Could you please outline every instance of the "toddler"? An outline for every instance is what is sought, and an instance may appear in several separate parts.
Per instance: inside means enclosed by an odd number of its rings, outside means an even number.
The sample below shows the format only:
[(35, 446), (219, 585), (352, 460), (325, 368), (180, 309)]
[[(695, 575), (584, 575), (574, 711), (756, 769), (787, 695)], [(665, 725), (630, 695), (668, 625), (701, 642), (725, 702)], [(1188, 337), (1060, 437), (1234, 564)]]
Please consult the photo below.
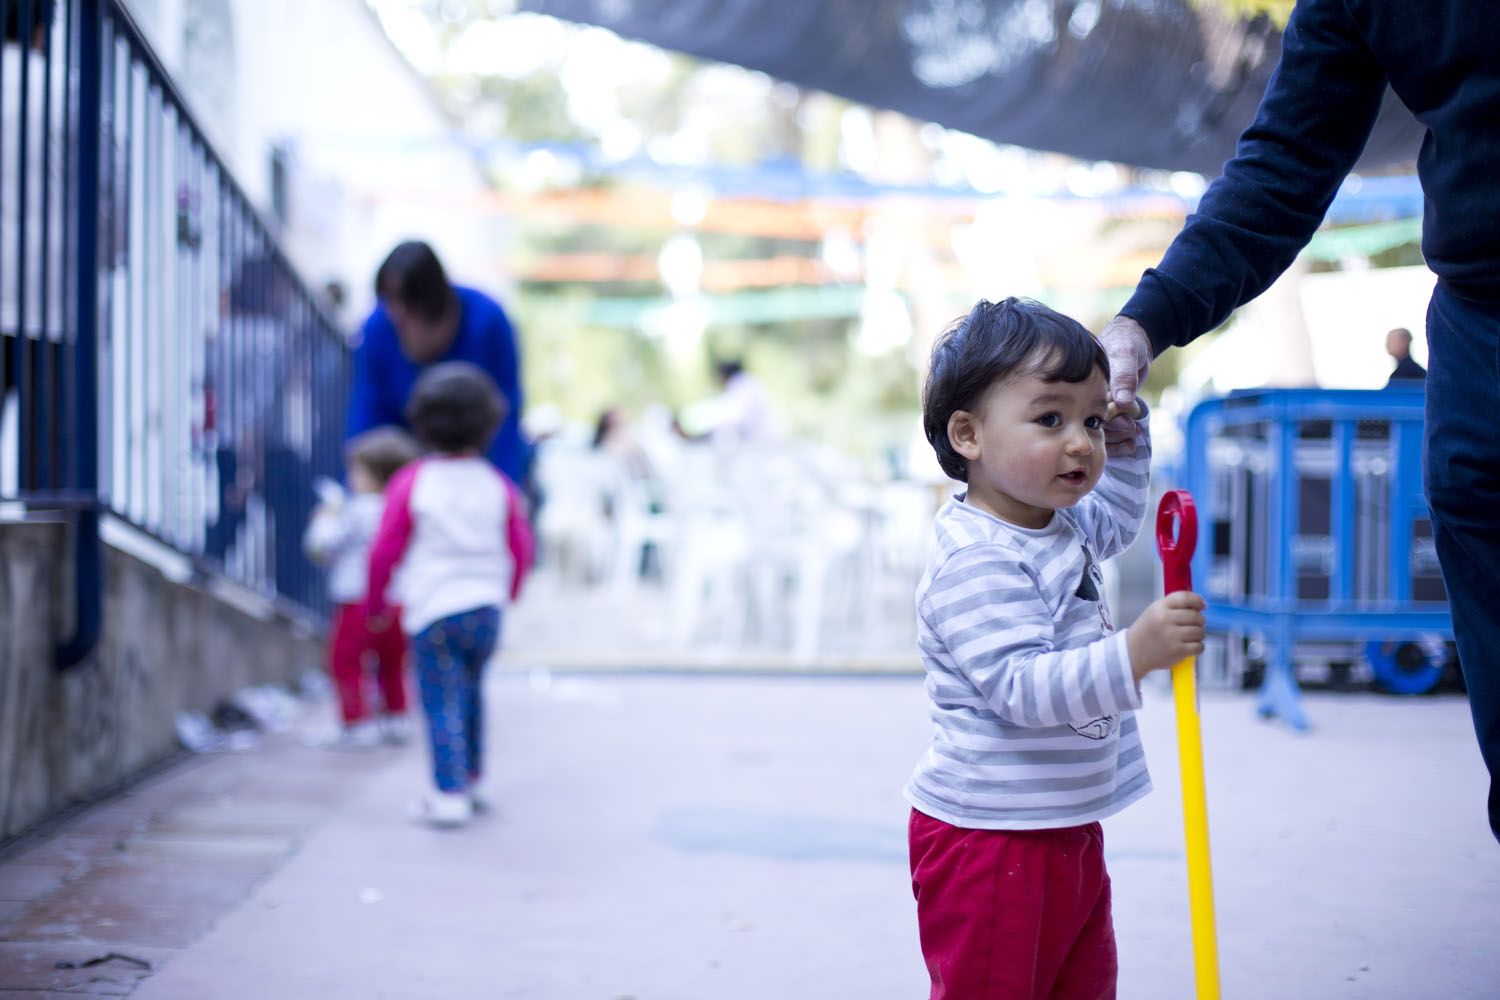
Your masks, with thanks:
[(1047, 1000), (1115, 997), (1117, 959), (1100, 821), (1150, 791), (1150, 782), (1135, 719), (1141, 677), (1202, 651), (1203, 601), (1186, 591), (1157, 600), (1126, 631), (1116, 631), (1104, 601), (1100, 561), (1128, 548), (1146, 518), (1150, 450), (1146, 415), (1134, 411), (1134, 438), (1110, 443), (1107, 466), (1104, 423), (1110, 417), (1107, 358), (1093, 336), (1079, 323), (1035, 302), (981, 302), (936, 342), (923, 394), (924, 430), (946, 474), (968, 485), (936, 514), (936, 550), (917, 591), (919, 645), (924, 661), (934, 740), (906, 786), (912, 876), (922, 948), (934, 1000)]
[[(409, 738), (404, 672), (405, 643), (399, 630), (370, 631), (364, 614), (369, 550), (384, 506), (383, 489), (400, 468), (417, 457), (420, 450), (415, 438), (396, 427), (377, 427), (352, 438), (345, 447), (348, 494), (330, 482), (304, 533), (303, 548), (312, 562), (328, 567), (328, 593), (335, 606), (328, 650), (328, 670), (337, 695), (343, 729), (333, 745), (355, 747), (372, 746), (384, 739), (399, 743)], [(381, 700), (379, 720), (372, 718), (366, 702), (367, 658), (374, 661), (376, 684)]]
[(448, 362), (427, 367), (414, 384), (405, 412), (408, 424), (431, 453), (402, 469), (391, 481), (369, 565), (368, 612), (379, 625), (387, 621), (386, 588), (398, 564), (401, 568), (403, 604), (400, 623), (409, 638), (421, 700), (428, 720), (435, 790), (413, 803), (415, 818), (442, 827), (467, 823), (478, 803), (475, 788), (482, 771), (483, 702), (481, 687), (484, 667), (497, 645), (502, 607), (516, 596), (532, 558), (533, 542), (520, 490), (483, 456), (508, 407), (488, 375), (468, 362)]

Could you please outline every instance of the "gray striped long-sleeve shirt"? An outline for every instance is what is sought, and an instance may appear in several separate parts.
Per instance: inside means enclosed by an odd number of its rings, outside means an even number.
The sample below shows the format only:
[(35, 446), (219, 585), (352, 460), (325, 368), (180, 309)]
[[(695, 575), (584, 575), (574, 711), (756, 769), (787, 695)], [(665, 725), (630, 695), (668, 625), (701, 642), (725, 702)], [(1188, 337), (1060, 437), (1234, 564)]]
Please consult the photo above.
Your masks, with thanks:
[(1104, 598), (1098, 562), (1127, 548), (1146, 520), (1150, 439), (1141, 420), (1135, 456), (1110, 459), (1097, 487), (1075, 507), (1058, 509), (1046, 528), (1028, 529), (1003, 521), (954, 497), (936, 515), (937, 550), (917, 590), (918, 633), (934, 727), (933, 742), (905, 788), (905, 797), (915, 809), (960, 828), (1039, 829), (1080, 825), (1111, 815), (1150, 790), (1151, 784), (1133, 710), (1140, 707), (1140, 693), (1132, 675), (1124, 631), (1114, 630)]

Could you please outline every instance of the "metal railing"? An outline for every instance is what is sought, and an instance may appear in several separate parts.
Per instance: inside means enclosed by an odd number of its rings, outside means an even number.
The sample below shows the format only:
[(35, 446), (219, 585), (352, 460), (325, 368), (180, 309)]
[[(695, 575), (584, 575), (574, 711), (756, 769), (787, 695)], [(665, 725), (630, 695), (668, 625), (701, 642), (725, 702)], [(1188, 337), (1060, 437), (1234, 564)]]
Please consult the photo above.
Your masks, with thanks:
[(0, 422), (0, 500), (72, 511), (77, 520), (78, 633), (59, 656), (66, 663), (85, 655), (99, 628), (98, 516), (105, 511), (189, 557), (205, 572), (222, 574), (296, 612), (324, 611), (319, 572), (300, 553), (300, 536), (314, 501), (313, 478), (339, 475), (348, 365), (346, 343), (278, 246), (272, 232), (208, 141), (142, 34), (118, 0), (0, 0), (6, 31), (0, 84), (0, 327), (4, 381)]
[(1423, 492), (1421, 466), (1424, 396), (1419, 387), (1381, 390), (1268, 389), (1243, 392), (1199, 403), (1187, 417), (1185, 458), (1188, 486), (1198, 505), (1202, 527), (1193, 563), (1193, 576), (1208, 605), (1206, 615), (1210, 631), (1253, 638), (1265, 648), (1267, 677), (1262, 710), (1301, 721), (1292, 675), (1293, 648), (1299, 643), (1340, 643), (1357, 650), (1365, 643), (1452, 639), (1452, 626)]

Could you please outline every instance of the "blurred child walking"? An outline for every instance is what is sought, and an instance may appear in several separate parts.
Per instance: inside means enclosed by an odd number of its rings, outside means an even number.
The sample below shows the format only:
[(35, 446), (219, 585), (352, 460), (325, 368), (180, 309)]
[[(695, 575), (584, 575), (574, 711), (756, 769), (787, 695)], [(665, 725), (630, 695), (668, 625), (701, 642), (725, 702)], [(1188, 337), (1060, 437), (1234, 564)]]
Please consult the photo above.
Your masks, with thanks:
[[(384, 507), (383, 491), (398, 470), (421, 454), (416, 438), (396, 427), (378, 427), (360, 434), (346, 444), (345, 455), (348, 495), (332, 484), (312, 516), (303, 538), (303, 548), (314, 563), (328, 567), (328, 593), (335, 606), (327, 656), (328, 670), (337, 695), (342, 729), (331, 745), (349, 747), (375, 746), (383, 739), (401, 744), (409, 737), (404, 670), (406, 643), (399, 629), (369, 630), (364, 613), (370, 548)], [(380, 702), (378, 718), (372, 715), (365, 695), (371, 659)]]
[(1100, 561), (1128, 548), (1146, 519), (1150, 445), (1145, 413), (1136, 411), (1133, 437), (1106, 446), (1103, 426), (1110, 416), (1107, 357), (1090, 333), (1075, 321), (1035, 302), (982, 302), (937, 340), (923, 394), (924, 430), (946, 474), (968, 485), (936, 514), (936, 550), (917, 591), (918, 639), (925, 666), (934, 739), (904, 791), (912, 810), (908, 837), (921, 947), (931, 977), (931, 1000), (1103, 1000), (1116, 996), (1117, 960), (1101, 821), (1151, 790), (1134, 711), (1141, 707), (1140, 679), (1203, 650), (1203, 600), (1191, 592), (1174, 593), (1151, 604), (1126, 631), (1116, 632), (1105, 603)]
[(515, 597), (532, 560), (533, 542), (520, 490), (483, 456), (509, 405), (488, 375), (468, 362), (447, 362), (428, 367), (416, 381), (406, 407), (407, 424), (431, 453), (404, 468), (392, 479), (370, 558), (367, 612), (378, 626), (390, 618), (385, 591), (398, 565), (401, 571), (402, 627), (409, 638), (421, 700), (428, 722), (435, 790), (419, 798), (412, 808), (417, 819), (442, 827), (467, 823), (480, 801), (475, 792), (483, 767), (483, 671), (498, 642), (502, 608)]

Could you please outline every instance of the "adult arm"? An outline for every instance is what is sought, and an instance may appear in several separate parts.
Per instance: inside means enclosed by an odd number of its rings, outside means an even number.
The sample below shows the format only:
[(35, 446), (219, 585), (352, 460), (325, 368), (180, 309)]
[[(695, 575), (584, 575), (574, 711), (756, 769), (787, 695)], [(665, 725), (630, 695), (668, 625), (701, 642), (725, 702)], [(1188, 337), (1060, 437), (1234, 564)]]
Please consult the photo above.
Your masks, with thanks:
[(358, 344), (353, 351), (351, 376), (345, 434), (345, 441), (382, 424), (397, 422), (388, 414), (382, 413), (378, 401), (374, 377), (375, 367), (373, 356), (376, 350), (374, 342), (377, 337), (375, 329), (376, 317), (373, 313), (363, 326)]
[(1260, 294), (1289, 266), (1320, 224), (1341, 182), (1352, 168), (1371, 132), (1385, 91), (1385, 73), (1359, 33), (1341, 0), (1299, 0), (1283, 35), (1283, 52), (1252, 125), (1242, 135), (1235, 156), (1209, 188), (1158, 267), (1147, 271), (1120, 316), (1127, 323), (1113, 323), (1100, 335), (1111, 358), (1113, 397), (1117, 403), (1133, 397), (1150, 356), (1142, 357), (1141, 332), (1149, 338), (1150, 355), (1187, 343), (1223, 322), (1233, 309)]
[(1055, 623), (1031, 569), (1020, 562), (1016, 553), (1000, 544), (972, 545), (955, 552), (936, 573), (919, 609), (958, 670), (1000, 718), (1015, 725), (1038, 727), (1087, 723), (1101, 717), (1140, 707), (1141, 698), (1132, 672), (1125, 631), (1117, 632), (1083, 646), (1062, 650), (1055, 649)]

